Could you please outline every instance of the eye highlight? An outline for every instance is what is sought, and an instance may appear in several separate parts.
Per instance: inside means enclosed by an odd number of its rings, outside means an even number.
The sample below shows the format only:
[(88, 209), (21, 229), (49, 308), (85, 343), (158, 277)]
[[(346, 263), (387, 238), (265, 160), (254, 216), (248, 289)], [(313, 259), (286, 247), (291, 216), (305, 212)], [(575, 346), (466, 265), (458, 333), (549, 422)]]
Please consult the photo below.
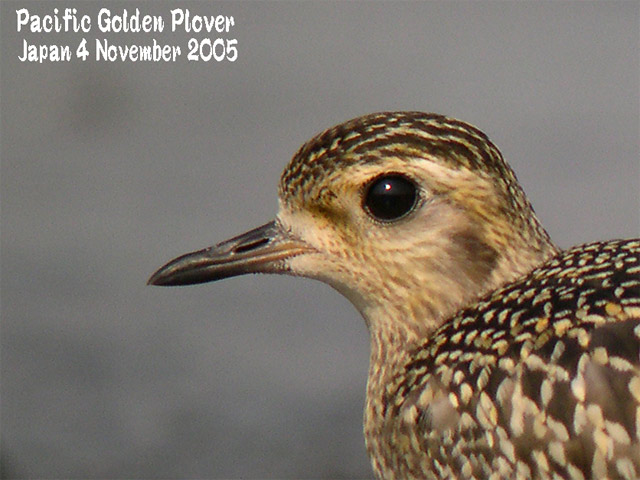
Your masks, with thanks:
[(418, 193), (417, 188), (414, 182), (405, 176), (398, 174), (387, 174), (373, 179), (366, 188), (364, 195), (363, 206), (366, 211), (374, 218), (380, 221), (389, 222), (397, 220), (403, 217), (415, 208), (418, 198)]

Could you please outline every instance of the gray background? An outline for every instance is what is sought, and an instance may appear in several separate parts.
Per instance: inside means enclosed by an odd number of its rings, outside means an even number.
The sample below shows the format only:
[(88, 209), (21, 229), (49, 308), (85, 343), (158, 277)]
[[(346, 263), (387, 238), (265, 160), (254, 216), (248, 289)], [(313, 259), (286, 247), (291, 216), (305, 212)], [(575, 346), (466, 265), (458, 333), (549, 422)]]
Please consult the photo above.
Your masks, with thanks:
[[(280, 277), (254, 276), (190, 288), (164, 289), (144, 286), (154, 269), (179, 254), (212, 244), (272, 219), (276, 208), (276, 187), (280, 172), (300, 144), (318, 131), (354, 116), (381, 110), (413, 109), (450, 114), (470, 122), (487, 132), (512, 164), (551, 236), (563, 247), (590, 240), (638, 236), (640, 231), (639, 64), (639, 3), (627, 2), (285, 3), (179, 3), (199, 15), (232, 14), (237, 22), (229, 37), (239, 40), (239, 59), (234, 63), (189, 64), (183, 59), (174, 64), (107, 63), (31, 64), (17, 62), (23, 41), (76, 45), (82, 34), (16, 34), (15, 10), (26, 5), (32, 12), (51, 13), (54, 3), (1, 2), (1, 36), (1, 451), (5, 477), (94, 478), (338, 478), (371, 477), (360, 430), (368, 356), (368, 333), (353, 307), (330, 288), (316, 282)], [(101, 35), (95, 27), (98, 8), (108, 5), (114, 13), (124, 7), (169, 18), (170, 2), (108, 3), (55, 3), (58, 8), (73, 6), (92, 17), (94, 28), (87, 39), (108, 38), (121, 44), (158, 42), (186, 46), (187, 33)]]

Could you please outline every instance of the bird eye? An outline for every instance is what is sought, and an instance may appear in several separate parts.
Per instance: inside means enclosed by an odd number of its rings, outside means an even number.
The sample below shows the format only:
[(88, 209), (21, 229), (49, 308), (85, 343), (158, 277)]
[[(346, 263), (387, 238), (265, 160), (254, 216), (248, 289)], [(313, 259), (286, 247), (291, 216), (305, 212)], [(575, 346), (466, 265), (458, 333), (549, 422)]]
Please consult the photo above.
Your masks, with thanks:
[(415, 207), (418, 198), (418, 194), (416, 186), (414, 182), (404, 176), (397, 174), (391, 174), (375, 178), (367, 187), (365, 192), (363, 204), (368, 213), (378, 220), (383, 221), (393, 221), (399, 219), (407, 214)]

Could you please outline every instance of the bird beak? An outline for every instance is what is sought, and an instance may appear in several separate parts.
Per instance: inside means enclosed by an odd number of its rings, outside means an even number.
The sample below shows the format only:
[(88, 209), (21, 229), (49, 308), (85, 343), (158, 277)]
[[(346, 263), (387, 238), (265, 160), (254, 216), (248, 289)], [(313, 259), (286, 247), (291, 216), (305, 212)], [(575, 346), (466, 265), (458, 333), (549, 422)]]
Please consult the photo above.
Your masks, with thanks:
[(169, 262), (154, 273), (148, 281), (148, 285), (169, 286), (189, 285), (208, 282), (249, 273), (288, 273), (287, 260), (293, 257), (312, 250), (309, 246), (300, 240), (294, 238), (282, 228), (279, 222), (273, 221), (264, 225), (212, 247), (183, 255)]

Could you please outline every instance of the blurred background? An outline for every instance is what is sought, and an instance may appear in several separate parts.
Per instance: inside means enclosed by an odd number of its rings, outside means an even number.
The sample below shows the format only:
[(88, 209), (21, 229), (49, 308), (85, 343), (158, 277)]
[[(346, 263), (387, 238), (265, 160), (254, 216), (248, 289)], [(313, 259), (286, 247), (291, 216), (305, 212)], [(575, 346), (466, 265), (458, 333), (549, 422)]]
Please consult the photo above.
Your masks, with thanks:
[[(368, 359), (368, 338), (364, 323), (350, 304), (324, 284), (283, 277), (250, 276), (189, 288), (154, 288), (144, 285), (151, 272), (177, 255), (213, 244), (271, 220), (276, 212), (276, 188), (281, 171), (297, 148), (315, 133), (344, 120), (373, 111), (410, 109), (446, 113), (475, 124), (492, 138), (514, 168), (543, 223), (559, 245), (640, 235), (640, 29), (640, 4), (636, 2), (226, 2), (106, 2), (1, 2), (0, 74), (1, 128), (1, 372), (0, 449), (3, 478), (372, 478), (361, 428)], [(212, 36), (238, 39), (238, 59), (234, 62), (188, 63), (185, 58), (189, 33), (102, 34), (96, 27), (98, 10), (103, 7), (162, 16), (168, 24), (172, 7), (190, 8), (192, 14), (234, 16), (231, 33)], [(184, 55), (175, 63), (105, 62), (20, 63), (23, 42), (77, 45), (84, 36), (92, 53), (96, 37), (120, 44), (181, 44)], [(16, 9), (45, 15), (71, 6), (93, 18), (89, 34), (16, 32)]]

